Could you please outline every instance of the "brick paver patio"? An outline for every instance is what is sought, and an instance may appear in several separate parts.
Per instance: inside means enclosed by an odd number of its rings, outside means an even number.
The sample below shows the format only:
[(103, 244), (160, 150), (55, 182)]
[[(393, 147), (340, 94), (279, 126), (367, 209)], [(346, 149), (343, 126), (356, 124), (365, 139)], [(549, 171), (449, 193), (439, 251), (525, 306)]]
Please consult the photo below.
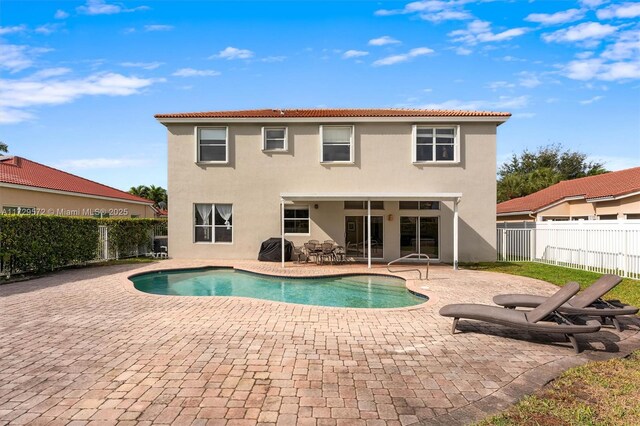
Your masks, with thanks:
[[(171, 260), (145, 266), (125, 265), (64, 271), (39, 279), (0, 286), (0, 424), (140, 424), (216, 424), (350, 425), (465, 424), (504, 408), (569, 367), (593, 360), (623, 355), (640, 346), (637, 319), (625, 319), (626, 330), (619, 334), (609, 326), (596, 334), (578, 337), (585, 351), (578, 357), (560, 337), (534, 335), (462, 320), (458, 334), (450, 335), (450, 321), (436, 314), (442, 305), (454, 302), (490, 302), (494, 294), (513, 291), (551, 293), (555, 287), (532, 279), (475, 271), (453, 271), (447, 266), (432, 267), (429, 282), (407, 281), (411, 288), (425, 292), (432, 298), (419, 307), (388, 310), (313, 307), (238, 298), (152, 296), (136, 291), (126, 277), (145, 270), (208, 265), (212, 262)], [(285, 273), (308, 275), (341, 272), (367, 272), (362, 265), (332, 267), (289, 265)], [(280, 273), (279, 265), (254, 262), (226, 262), (245, 269), (266, 273)], [(387, 270), (378, 266), (373, 271), (383, 273)]]

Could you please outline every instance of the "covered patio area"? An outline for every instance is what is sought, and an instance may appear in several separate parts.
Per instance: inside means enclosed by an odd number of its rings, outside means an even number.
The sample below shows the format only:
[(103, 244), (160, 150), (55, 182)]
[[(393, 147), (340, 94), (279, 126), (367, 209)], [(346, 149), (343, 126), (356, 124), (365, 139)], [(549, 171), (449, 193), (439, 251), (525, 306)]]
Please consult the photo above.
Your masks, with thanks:
[[(417, 203), (426, 202), (451, 202), (453, 206), (452, 211), (452, 228), (445, 231), (445, 235), (451, 235), (452, 247), (452, 262), (454, 271), (458, 269), (459, 255), (459, 219), (458, 206), (462, 198), (462, 193), (405, 193), (399, 192), (395, 193), (355, 192), (346, 193), (332, 192), (325, 193), (280, 193), (280, 218), (281, 224), (280, 228), (281, 248), (281, 267), (285, 268), (286, 207), (294, 203), (341, 202), (362, 202), (366, 211), (364, 218), (365, 231), (362, 251), (366, 257), (367, 267), (371, 269), (375, 242), (373, 238), (372, 227), (372, 203), (377, 202)], [(418, 233), (418, 247), (417, 252), (395, 257), (391, 260), (418, 258), (426, 257), (419, 249), (420, 237)], [(390, 223), (393, 219), (393, 215), (382, 216), (382, 222), (387, 217)], [(438, 224), (438, 239), (440, 232)], [(394, 247), (399, 251), (400, 247)], [(344, 234), (346, 239), (346, 228)]]

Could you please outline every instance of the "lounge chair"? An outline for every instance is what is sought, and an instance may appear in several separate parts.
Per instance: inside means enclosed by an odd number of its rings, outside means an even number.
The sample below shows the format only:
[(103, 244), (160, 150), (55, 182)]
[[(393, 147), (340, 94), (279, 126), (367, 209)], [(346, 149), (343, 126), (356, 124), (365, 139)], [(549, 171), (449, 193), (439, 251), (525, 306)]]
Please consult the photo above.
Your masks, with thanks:
[(452, 328), (452, 335), (455, 331), (460, 318), (482, 321), (525, 330), (533, 332), (564, 334), (571, 343), (575, 352), (579, 353), (580, 349), (574, 335), (581, 333), (591, 333), (599, 331), (601, 325), (598, 321), (590, 320), (583, 324), (577, 324), (557, 312), (557, 308), (565, 303), (581, 289), (577, 283), (569, 283), (563, 287), (533, 310), (529, 311), (506, 309), (494, 306), (475, 304), (453, 304), (444, 306), (440, 310), (440, 315), (454, 318)]
[[(618, 331), (622, 331), (622, 327), (616, 317), (623, 315), (634, 315), (640, 310), (636, 307), (623, 304), (618, 301), (606, 301), (601, 298), (623, 280), (617, 275), (608, 274), (604, 275), (579, 294), (573, 297), (558, 308), (559, 312), (569, 315), (575, 315), (600, 317), (603, 325), (609, 318)], [(501, 306), (512, 309), (517, 307), (534, 308), (538, 306), (548, 298), (544, 296), (521, 294), (506, 294), (504, 295), (498, 295), (493, 298), (494, 303)]]

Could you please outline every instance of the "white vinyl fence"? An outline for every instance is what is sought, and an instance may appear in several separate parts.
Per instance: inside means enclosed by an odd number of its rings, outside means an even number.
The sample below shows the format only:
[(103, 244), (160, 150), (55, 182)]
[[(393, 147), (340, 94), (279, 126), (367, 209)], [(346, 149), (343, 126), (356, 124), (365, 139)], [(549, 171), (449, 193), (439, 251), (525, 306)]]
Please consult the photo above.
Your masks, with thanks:
[(601, 221), (539, 222), (535, 223), (535, 228), (497, 228), (497, 248), (499, 261), (532, 261), (603, 273), (614, 273), (625, 277), (640, 278), (640, 220), (599, 220)]

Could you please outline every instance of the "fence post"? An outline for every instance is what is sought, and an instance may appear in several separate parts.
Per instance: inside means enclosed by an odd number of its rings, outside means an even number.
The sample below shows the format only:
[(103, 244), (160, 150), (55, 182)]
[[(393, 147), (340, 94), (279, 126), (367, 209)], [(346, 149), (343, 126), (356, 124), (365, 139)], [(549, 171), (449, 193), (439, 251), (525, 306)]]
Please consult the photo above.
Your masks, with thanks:
[(109, 236), (108, 227), (105, 226), (103, 229), (104, 235), (103, 260), (109, 260), (109, 244), (108, 239), (109, 241)]
[(533, 262), (535, 260), (536, 238), (536, 230), (537, 229), (533, 228), (529, 230), (530, 250), (530, 252), (529, 261)]
[(507, 261), (506, 254), (507, 253), (506, 249), (507, 243), (506, 245), (507, 237), (507, 233), (505, 228), (503, 231), (502, 229), (502, 259), (503, 261)]
[(628, 229), (623, 229), (624, 235), (624, 242), (623, 263), (623, 275), (624, 277), (628, 277), (630, 276), (629, 272), (628, 251), (629, 253), (628, 246)]

